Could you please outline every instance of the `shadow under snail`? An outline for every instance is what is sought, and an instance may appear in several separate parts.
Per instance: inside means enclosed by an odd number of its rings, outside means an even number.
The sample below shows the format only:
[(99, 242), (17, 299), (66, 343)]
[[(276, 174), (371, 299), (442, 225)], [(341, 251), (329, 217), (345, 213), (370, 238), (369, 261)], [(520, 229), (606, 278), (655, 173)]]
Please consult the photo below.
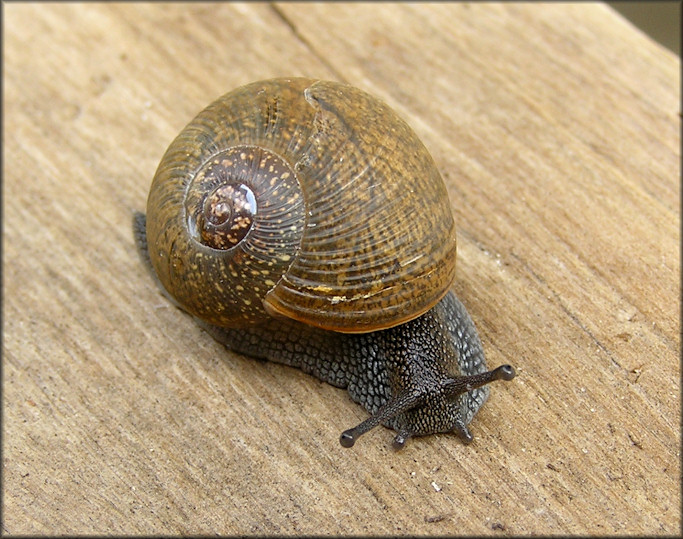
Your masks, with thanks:
[(449, 289), (455, 277), (455, 225), (446, 189), (430, 154), (408, 125), (382, 101), (360, 90), (340, 83), (299, 78), (282, 78), (251, 83), (222, 96), (197, 115), (170, 145), (157, 169), (148, 198), (146, 215), (136, 214), (134, 225), (137, 244), (166, 295), (226, 347), (241, 354), (294, 366), (350, 393), (372, 416), (340, 435), (341, 446), (351, 447), (359, 436), (381, 423), (397, 431), (393, 446), (399, 448), (412, 436), (454, 431), (466, 443), (473, 439), (467, 427), (488, 396), (487, 382), (512, 379), (516, 371), (507, 364), (487, 372), (480, 339), (466, 310)]

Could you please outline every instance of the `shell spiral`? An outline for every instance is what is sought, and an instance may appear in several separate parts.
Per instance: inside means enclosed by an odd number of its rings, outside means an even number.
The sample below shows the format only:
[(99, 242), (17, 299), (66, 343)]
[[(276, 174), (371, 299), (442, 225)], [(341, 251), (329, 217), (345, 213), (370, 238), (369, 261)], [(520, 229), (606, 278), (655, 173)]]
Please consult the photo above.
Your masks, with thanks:
[(421, 315), (437, 303), (447, 291), (455, 276), (455, 226), (445, 186), (429, 153), (410, 127), (385, 104), (361, 90), (339, 83), (295, 78), (256, 82), (237, 89), (216, 100), (191, 121), (168, 148), (155, 174), (147, 204), (147, 237), (151, 262), (160, 282), (181, 307), (209, 323), (229, 328), (261, 322), (271, 315), (280, 315), (322, 328), (345, 332), (366, 332), (391, 327)]

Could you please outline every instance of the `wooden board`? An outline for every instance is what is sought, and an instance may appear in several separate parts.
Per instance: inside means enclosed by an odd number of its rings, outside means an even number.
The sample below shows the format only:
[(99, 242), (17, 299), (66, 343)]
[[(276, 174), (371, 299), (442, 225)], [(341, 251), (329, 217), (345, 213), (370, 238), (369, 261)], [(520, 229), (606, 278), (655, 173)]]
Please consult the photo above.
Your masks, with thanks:
[[(504, 4), (64, 4), (5, 3), (4, 14), (3, 351), (3, 533), (8, 534), (580, 534), (680, 534), (680, 214), (679, 59), (644, 36), (603, 4)], [(137, 257), (131, 230), (132, 212), (143, 209), (154, 168), (173, 137), (202, 107), (227, 90), (256, 79), (297, 74), (347, 82), (382, 97), (414, 127), (434, 156), (448, 186), (459, 234), (457, 293), (477, 323), (491, 367), (511, 362), (519, 372), (514, 382), (493, 386), (491, 399), (471, 427), (476, 440), (469, 447), (446, 435), (411, 440), (402, 452), (393, 452), (388, 429), (375, 429), (350, 450), (339, 447), (338, 434), (367, 416), (346, 394), (295, 370), (228, 354), (160, 295)]]

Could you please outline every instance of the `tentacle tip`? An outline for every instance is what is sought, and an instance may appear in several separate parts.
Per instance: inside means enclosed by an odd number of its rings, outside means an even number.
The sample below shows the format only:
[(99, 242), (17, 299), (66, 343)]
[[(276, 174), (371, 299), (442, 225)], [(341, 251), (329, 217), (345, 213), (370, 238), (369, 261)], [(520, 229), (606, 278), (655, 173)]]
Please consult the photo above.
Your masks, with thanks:
[(354, 429), (350, 429), (343, 432), (340, 437), (340, 443), (343, 447), (348, 448), (352, 447), (355, 444), (356, 438), (354, 434)]
[(410, 435), (406, 433), (401, 433), (397, 434), (393, 441), (392, 446), (394, 450), (400, 450), (404, 447), (406, 442)]
[(452, 430), (464, 444), (468, 445), (472, 442), (474, 438), (470, 432), (464, 424), (459, 424)]
[(511, 365), (507, 364), (506, 365), (502, 365), (495, 369), (494, 371), (496, 379), (508, 381), (512, 380), (516, 375), (515, 369)]

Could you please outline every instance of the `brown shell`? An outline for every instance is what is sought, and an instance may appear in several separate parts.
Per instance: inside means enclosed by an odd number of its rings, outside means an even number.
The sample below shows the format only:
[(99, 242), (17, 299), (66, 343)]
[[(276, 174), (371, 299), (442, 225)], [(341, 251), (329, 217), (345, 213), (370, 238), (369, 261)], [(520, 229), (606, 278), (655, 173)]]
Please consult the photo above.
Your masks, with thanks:
[[(147, 233), (151, 262), (162, 284), (185, 310), (211, 323), (231, 327), (257, 322), (269, 314), (278, 314), (319, 327), (344, 332), (365, 332), (390, 327), (417, 317), (435, 305), (447, 291), (455, 276), (455, 226), (445, 186), (429, 153), (410, 127), (382, 102), (364, 92), (344, 84), (299, 78), (258, 81), (230, 92), (207, 107), (174, 140), (159, 165), (148, 199)], [(241, 241), (230, 233), (213, 247), (203, 244), (194, 228), (195, 203), (223, 207), (205, 199), (223, 178), (254, 196), (254, 216), (249, 215), (250, 203), (241, 203), (246, 213), (240, 217)], [(217, 222), (225, 215), (219, 211)]]

